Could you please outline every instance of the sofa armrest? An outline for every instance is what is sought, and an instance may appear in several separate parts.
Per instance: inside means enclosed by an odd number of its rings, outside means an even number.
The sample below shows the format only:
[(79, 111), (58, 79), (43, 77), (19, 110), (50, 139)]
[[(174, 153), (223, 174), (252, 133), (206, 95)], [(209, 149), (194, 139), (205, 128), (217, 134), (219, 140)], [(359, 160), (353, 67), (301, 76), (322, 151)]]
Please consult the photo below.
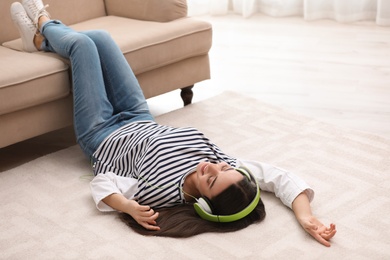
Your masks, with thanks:
[(151, 21), (164, 22), (168, 22), (180, 18), (187, 17), (187, 0), (105, 0), (107, 15), (111, 15), (125, 17), (134, 19)]

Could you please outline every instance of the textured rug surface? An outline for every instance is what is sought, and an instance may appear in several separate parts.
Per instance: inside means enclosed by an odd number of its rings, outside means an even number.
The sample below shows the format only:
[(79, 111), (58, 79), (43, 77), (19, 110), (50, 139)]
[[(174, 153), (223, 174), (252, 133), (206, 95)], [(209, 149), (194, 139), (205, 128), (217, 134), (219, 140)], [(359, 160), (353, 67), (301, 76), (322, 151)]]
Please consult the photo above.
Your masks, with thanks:
[(378, 136), (343, 129), (286, 111), (234, 93), (228, 92), (208, 100), (168, 113), (157, 118), (158, 123), (176, 126), (194, 126), (201, 130), (227, 153), (240, 158), (253, 159), (270, 163), (292, 171), (306, 180), (314, 189), (316, 193), (312, 206), (315, 215), (326, 224), (335, 222), (339, 233), (333, 238), (331, 248), (323, 247), (303, 231), (295, 220), (292, 212), (270, 193), (261, 193), (268, 213), (265, 221), (234, 233), (218, 234), (204, 234), (186, 239), (144, 237), (134, 233), (119, 220), (116, 213), (100, 213), (96, 209), (89, 191), (90, 167), (79, 148), (75, 146), (41, 158), (0, 174), (0, 259), (299, 259), (390, 259), (390, 140)]

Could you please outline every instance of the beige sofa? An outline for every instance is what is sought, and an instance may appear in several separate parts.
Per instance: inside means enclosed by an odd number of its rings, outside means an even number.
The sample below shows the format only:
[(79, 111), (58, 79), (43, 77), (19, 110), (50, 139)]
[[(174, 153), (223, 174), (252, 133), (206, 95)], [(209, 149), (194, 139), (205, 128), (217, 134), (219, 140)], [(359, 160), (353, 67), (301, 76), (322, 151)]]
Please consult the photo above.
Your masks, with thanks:
[[(185, 105), (191, 103), (192, 93), (191, 88), (196, 83), (210, 78), (210, 71), (208, 54), (212, 43), (212, 26), (206, 22), (187, 17), (187, 4), (185, 0), (47, 0), (43, 2), (50, 5), (48, 9), (52, 17), (60, 20), (77, 30), (96, 29), (107, 29), (118, 44), (134, 71), (147, 98), (178, 89), (185, 89), (181, 93)], [(0, 0), (0, 29), (0, 118), (0, 148), (39, 135), (68, 126), (72, 124), (72, 100), (69, 62), (52, 53), (35, 52), (27, 53), (20, 51), (22, 46), (17, 29), (12, 22), (9, 11), (11, 3), (16, 0)]]

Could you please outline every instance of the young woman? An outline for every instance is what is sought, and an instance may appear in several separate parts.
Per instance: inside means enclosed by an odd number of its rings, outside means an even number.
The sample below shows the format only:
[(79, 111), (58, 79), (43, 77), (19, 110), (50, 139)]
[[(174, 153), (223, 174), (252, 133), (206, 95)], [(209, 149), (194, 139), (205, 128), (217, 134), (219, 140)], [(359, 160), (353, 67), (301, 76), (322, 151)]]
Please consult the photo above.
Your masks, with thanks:
[(176, 128), (157, 124), (150, 113), (142, 91), (130, 67), (118, 47), (107, 32), (97, 30), (81, 32), (76, 32), (58, 21), (50, 19), (41, 0), (23, 0), (23, 4), (16, 2), (11, 7), (12, 17), (19, 30), (25, 51), (35, 51), (39, 50), (53, 52), (70, 59), (72, 67), (74, 106), (74, 128), (79, 145), (92, 162), (95, 176), (91, 183), (92, 195), (99, 210), (108, 211), (116, 210), (122, 212), (122, 219), (139, 233), (164, 236), (185, 237), (205, 232), (225, 232), (237, 230), (264, 219), (265, 215), (264, 205), (260, 197), (260, 189), (273, 192), (286, 206), (291, 207), (303, 229), (325, 246), (331, 246), (329, 241), (336, 233), (335, 225), (325, 226), (312, 214), (310, 204), (315, 193), (305, 182), (293, 174), (264, 163), (236, 159), (224, 153), (198, 130), (190, 127)]

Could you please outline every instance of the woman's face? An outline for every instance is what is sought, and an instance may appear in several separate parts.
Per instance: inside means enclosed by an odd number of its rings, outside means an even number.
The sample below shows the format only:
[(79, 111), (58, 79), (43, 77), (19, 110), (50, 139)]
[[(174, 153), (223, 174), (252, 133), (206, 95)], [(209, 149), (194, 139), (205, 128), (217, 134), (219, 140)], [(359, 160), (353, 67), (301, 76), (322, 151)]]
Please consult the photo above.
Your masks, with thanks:
[(222, 162), (217, 164), (215, 164), (208, 162), (202, 162), (198, 164), (196, 169), (197, 181), (197, 188), (201, 195), (211, 199), (215, 196), (219, 194), (231, 185), (240, 181), (244, 178), (244, 176), (226, 163)]

